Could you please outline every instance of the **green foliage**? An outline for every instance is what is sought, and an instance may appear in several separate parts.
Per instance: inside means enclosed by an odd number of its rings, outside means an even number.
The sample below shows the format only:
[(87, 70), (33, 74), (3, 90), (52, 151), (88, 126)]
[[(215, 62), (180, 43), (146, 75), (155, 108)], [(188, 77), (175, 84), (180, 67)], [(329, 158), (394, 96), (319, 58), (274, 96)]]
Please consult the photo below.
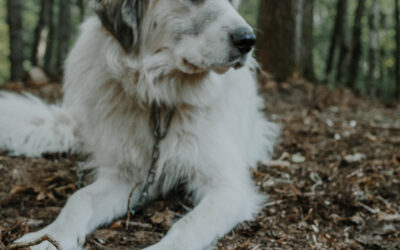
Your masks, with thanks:
[(8, 58), (9, 52), (9, 44), (8, 27), (6, 23), (6, 0), (0, 0), (0, 37), (2, 38), (0, 44), (0, 84), (6, 81), (6, 80), (9, 76), (10, 71), (10, 67)]
[[(381, 14), (380, 18), (379, 37), (379, 69), (374, 76), (378, 79), (377, 84), (378, 94), (385, 99), (390, 99), (395, 87), (395, 77), (394, 73), (395, 59), (395, 52), (394, 7), (394, 1), (380, 1), (380, 10)], [(313, 38), (314, 36), (314, 50), (313, 50), (315, 70), (318, 79), (325, 79), (325, 69), (328, 50), (334, 24), (334, 20), (336, 13), (336, 1), (328, 0), (319, 0), (315, 2)], [(369, 32), (368, 21), (368, 17), (371, 11), (371, 5), (372, 1), (367, 1), (365, 12), (362, 21), (362, 54), (358, 78), (355, 85), (363, 93), (367, 93), (366, 79), (369, 72), (368, 61)], [(349, 45), (352, 38), (352, 30), (354, 22), (354, 16), (358, 1), (349, 1), (347, 28), (347, 38)], [(337, 83), (332, 82), (332, 86), (337, 86)]]
[(318, 0), (314, 2), (314, 19), (313, 36), (313, 40), (314, 46), (313, 51), (314, 69), (317, 79), (323, 79), (325, 76), (325, 69), (326, 61), (328, 57), (329, 43), (330, 43), (331, 33), (333, 29), (334, 20), (336, 12), (336, 1), (328, 0)]
[(240, 8), (240, 12), (249, 24), (253, 26), (254, 27), (256, 27), (257, 23), (257, 16), (259, 4), (259, 0), (244, 0), (246, 1), (242, 1), (242, 4)]
[(31, 67), (31, 62), (30, 62), (34, 37), (34, 31), (37, 24), (39, 18), (40, 12), (41, 0), (31, 0), (29, 1), (22, 1), (22, 22), (23, 32), (22, 34), (24, 42), (24, 65), (25, 71)]

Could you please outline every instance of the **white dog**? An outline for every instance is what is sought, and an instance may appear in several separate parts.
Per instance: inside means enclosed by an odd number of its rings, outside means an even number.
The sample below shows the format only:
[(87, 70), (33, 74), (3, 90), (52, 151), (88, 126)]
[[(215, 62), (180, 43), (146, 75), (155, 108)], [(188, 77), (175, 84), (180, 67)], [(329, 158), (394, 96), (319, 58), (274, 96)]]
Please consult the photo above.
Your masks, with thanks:
[[(258, 162), (268, 160), (279, 132), (276, 125), (267, 121), (263, 114), (263, 100), (258, 95), (253, 68), (257, 66), (253, 58), (247, 58), (255, 41), (252, 30), (236, 10), (239, 1), (219, 0), (98, 0), (91, 3), (98, 16), (89, 18), (82, 26), (80, 36), (67, 59), (64, 86), (64, 99), (61, 106), (48, 105), (33, 96), (2, 93), (0, 99), (0, 147), (9, 149), (11, 153), (36, 156), (49, 151), (72, 151), (92, 154), (88, 166), (94, 169), (97, 175), (95, 182), (72, 195), (55, 221), (40, 231), (26, 235), (17, 242), (29, 242), (47, 234), (60, 243), (64, 250), (81, 249), (85, 242), (85, 237), (98, 227), (126, 214), (130, 192), (136, 184), (131, 203), (133, 209), (139, 209), (148, 201), (165, 194), (179, 182), (184, 182), (195, 203), (195, 208), (175, 224), (160, 242), (146, 250), (198, 250), (211, 248), (213, 243), (242, 221), (254, 219), (265, 200), (254, 185), (249, 168)], [(44, 242), (31, 249), (55, 249), (50, 243)]]

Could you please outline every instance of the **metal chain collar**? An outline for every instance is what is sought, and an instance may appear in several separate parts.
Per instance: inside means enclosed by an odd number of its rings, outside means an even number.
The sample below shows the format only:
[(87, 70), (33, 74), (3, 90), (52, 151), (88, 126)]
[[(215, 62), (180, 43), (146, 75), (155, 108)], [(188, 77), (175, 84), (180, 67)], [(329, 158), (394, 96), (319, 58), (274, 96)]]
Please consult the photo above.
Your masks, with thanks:
[(139, 210), (144, 207), (144, 206), (147, 201), (148, 194), (150, 186), (154, 183), (156, 174), (156, 167), (158, 160), (160, 156), (160, 143), (167, 135), (174, 112), (174, 108), (168, 109), (162, 125), (161, 120), (161, 109), (159, 105), (153, 102), (152, 109), (152, 113), (154, 125), (153, 132), (154, 142), (152, 150), (151, 159), (151, 164), (147, 176), (146, 181), (143, 186), (139, 200), (136, 206), (131, 209), (131, 214), (135, 214), (135, 212)]

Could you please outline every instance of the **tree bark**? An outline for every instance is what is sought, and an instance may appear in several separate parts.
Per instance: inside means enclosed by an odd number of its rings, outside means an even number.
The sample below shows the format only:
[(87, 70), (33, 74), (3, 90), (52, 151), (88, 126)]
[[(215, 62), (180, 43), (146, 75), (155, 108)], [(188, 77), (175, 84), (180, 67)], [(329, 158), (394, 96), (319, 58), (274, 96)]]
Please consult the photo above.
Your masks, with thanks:
[(395, 72), (396, 76), (396, 78), (395, 76), (396, 81), (395, 98), (399, 100), (400, 102), (400, 21), (399, 0), (395, 0), (395, 27), (396, 33), (395, 31), (396, 41), (396, 57), (395, 55), (396, 63), (395, 68), (396, 68)]
[(340, 44), (339, 57), (337, 63), (336, 82), (340, 84), (342, 81), (344, 68), (346, 67), (347, 63), (347, 58), (349, 50), (349, 46), (348, 43), (346, 29), (347, 31), (348, 4), (347, 0), (346, 0), (343, 7), (342, 5), (343, 11), (341, 15), (340, 27), (340, 31), (339, 38)]
[(302, 47), (302, 61), (300, 62), (303, 66), (302, 73), (303, 77), (313, 82), (316, 81), (316, 78), (314, 70), (313, 49), (314, 45), (313, 34), (314, 0), (305, 0), (303, 4), (304, 4), (303, 19), (302, 27), (303, 32), (302, 41), (303, 46)]
[(47, 40), (46, 51), (44, 57), (44, 64), (43, 68), (45, 72), (50, 76), (53, 72), (53, 61), (54, 43), (56, 39), (55, 34), (54, 13), (54, 0), (49, 0), (50, 4), (49, 19), (48, 23), (49, 27), (49, 32)]
[(84, 0), (77, 0), (77, 4), (79, 9), (80, 19), (81, 22), (84, 21), (86, 9), (85, 2)]
[(71, 0), (60, 0), (59, 3), (59, 12), (58, 33), (58, 37), (57, 60), (57, 69), (59, 73), (61, 73), (63, 69), (63, 65), (69, 46), (70, 37), (71, 29)]
[(368, 82), (368, 86), (369, 92), (372, 96), (376, 96), (376, 80), (377, 62), (378, 56), (377, 58), (378, 43), (379, 35), (378, 37), (379, 15), (379, 0), (373, 0), (372, 5), (372, 7), (369, 19), (370, 36), (369, 45), (369, 65)]
[(293, 12), (294, 7), (292, 1), (262, 0), (260, 4), (258, 24), (258, 28), (261, 32), (258, 32), (258, 38), (256, 46), (256, 54), (259, 61), (265, 70), (273, 74), (278, 81), (283, 81), (292, 76), (295, 69), (295, 60), (293, 51), (295, 38), (295, 31), (294, 33), (295, 22)]
[(261, 0), (258, 22), (258, 38), (256, 46), (256, 53), (257, 57), (264, 69), (271, 73), (279, 81), (284, 81), (297, 73), (303, 76), (307, 76), (313, 75), (312, 62), (312, 23), (313, 0), (287, 0), (283, 1), (269, 0)]
[(39, 20), (34, 32), (34, 41), (32, 49), (31, 59), (32, 65), (37, 66), (43, 66), (43, 58), (45, 54), (46, 50), (47, 41), (49, 33), (49, 26), (50, 16), (52, 4), (52, 0), (41, 0), (41, 8)]
[(24, 78), (23, 59), (24, 61), (23, 50), (24, 46), (22, 36), (22, 27), (21, 8), (22, 8), (20, 0), (7, 0), (7, 12), (8, 14), (7, 19), (9, 27), (10, 49), (10, 55), (11, 71), (10, 80), (15, 81), (20, 81)]
[[(336, 55), (336, 49), (340, 43), (341, 47), (341, 51), (340, 53), (342, 58), (341, 59), (343, 62), (346, 49), (346, 42), (343, 36), (345, 32), (347, 11), (347, 0), (338, 0), (337, 5), (335, 21), (333, 31), (331, 36), (331, 40), (329, 50), (328, 58), (326, 66), (326, 79), (329, 80), (331, 76)], [(338, 73), (340, 70), (340, 78), (341, 76), (341, 69), (342, 65), (339, 65)]]
[[(378, 95), (385, 99), (388, 99), (387, 74), (388, 70), (385, 64), (386, 59), (387, 55), (386, 47), (382, 43), (379, 47), (379, 60), (378, 64), (379, 70), (379, 82), (381, 86), (378, 90), (380, 91), (376, 94)], [(381, 32), (380, 32), (382, 37), (386, 37), (388, 34), (388, 29), (387, 14), (385, 9), (381, 7), (379, 22), (379, 28)]]
[(361, 36), (362, 34), (361, 24), (361, 20), (364, 14), (365, 6), (365, 0), (359, 0), (355, 15), (353, 31), (351, 50), (351, 57), (350, 62), (347, 82), (347, 86), (354, 89), (355, 87), (359, 69), (359, 63), (362, 52)]

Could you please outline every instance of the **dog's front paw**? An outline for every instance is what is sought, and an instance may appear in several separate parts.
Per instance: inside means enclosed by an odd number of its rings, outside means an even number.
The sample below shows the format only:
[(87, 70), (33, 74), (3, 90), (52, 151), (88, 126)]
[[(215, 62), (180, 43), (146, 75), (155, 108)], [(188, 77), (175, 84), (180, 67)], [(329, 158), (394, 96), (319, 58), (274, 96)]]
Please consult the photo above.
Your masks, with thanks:
[(56, 233), (46, 232), (42, 230), (42, 231), (27, 234), (22, 237), (14, 242), (16, 244), (30, 244), (41, 239), (43, 239), (43, 241), (39, 241), (38, 244), (30, 247), (31, 250), (57, 250), (57, 247), (52, 243), (47, 240), (46, 240), (44, 236), (47, 235), (50, 239), (55, 241), (63, 250), (82, 250), (82, 247), (79, 246), (79, 242), (77, 239), (69, 238), (62, 237), (57, 235)]

